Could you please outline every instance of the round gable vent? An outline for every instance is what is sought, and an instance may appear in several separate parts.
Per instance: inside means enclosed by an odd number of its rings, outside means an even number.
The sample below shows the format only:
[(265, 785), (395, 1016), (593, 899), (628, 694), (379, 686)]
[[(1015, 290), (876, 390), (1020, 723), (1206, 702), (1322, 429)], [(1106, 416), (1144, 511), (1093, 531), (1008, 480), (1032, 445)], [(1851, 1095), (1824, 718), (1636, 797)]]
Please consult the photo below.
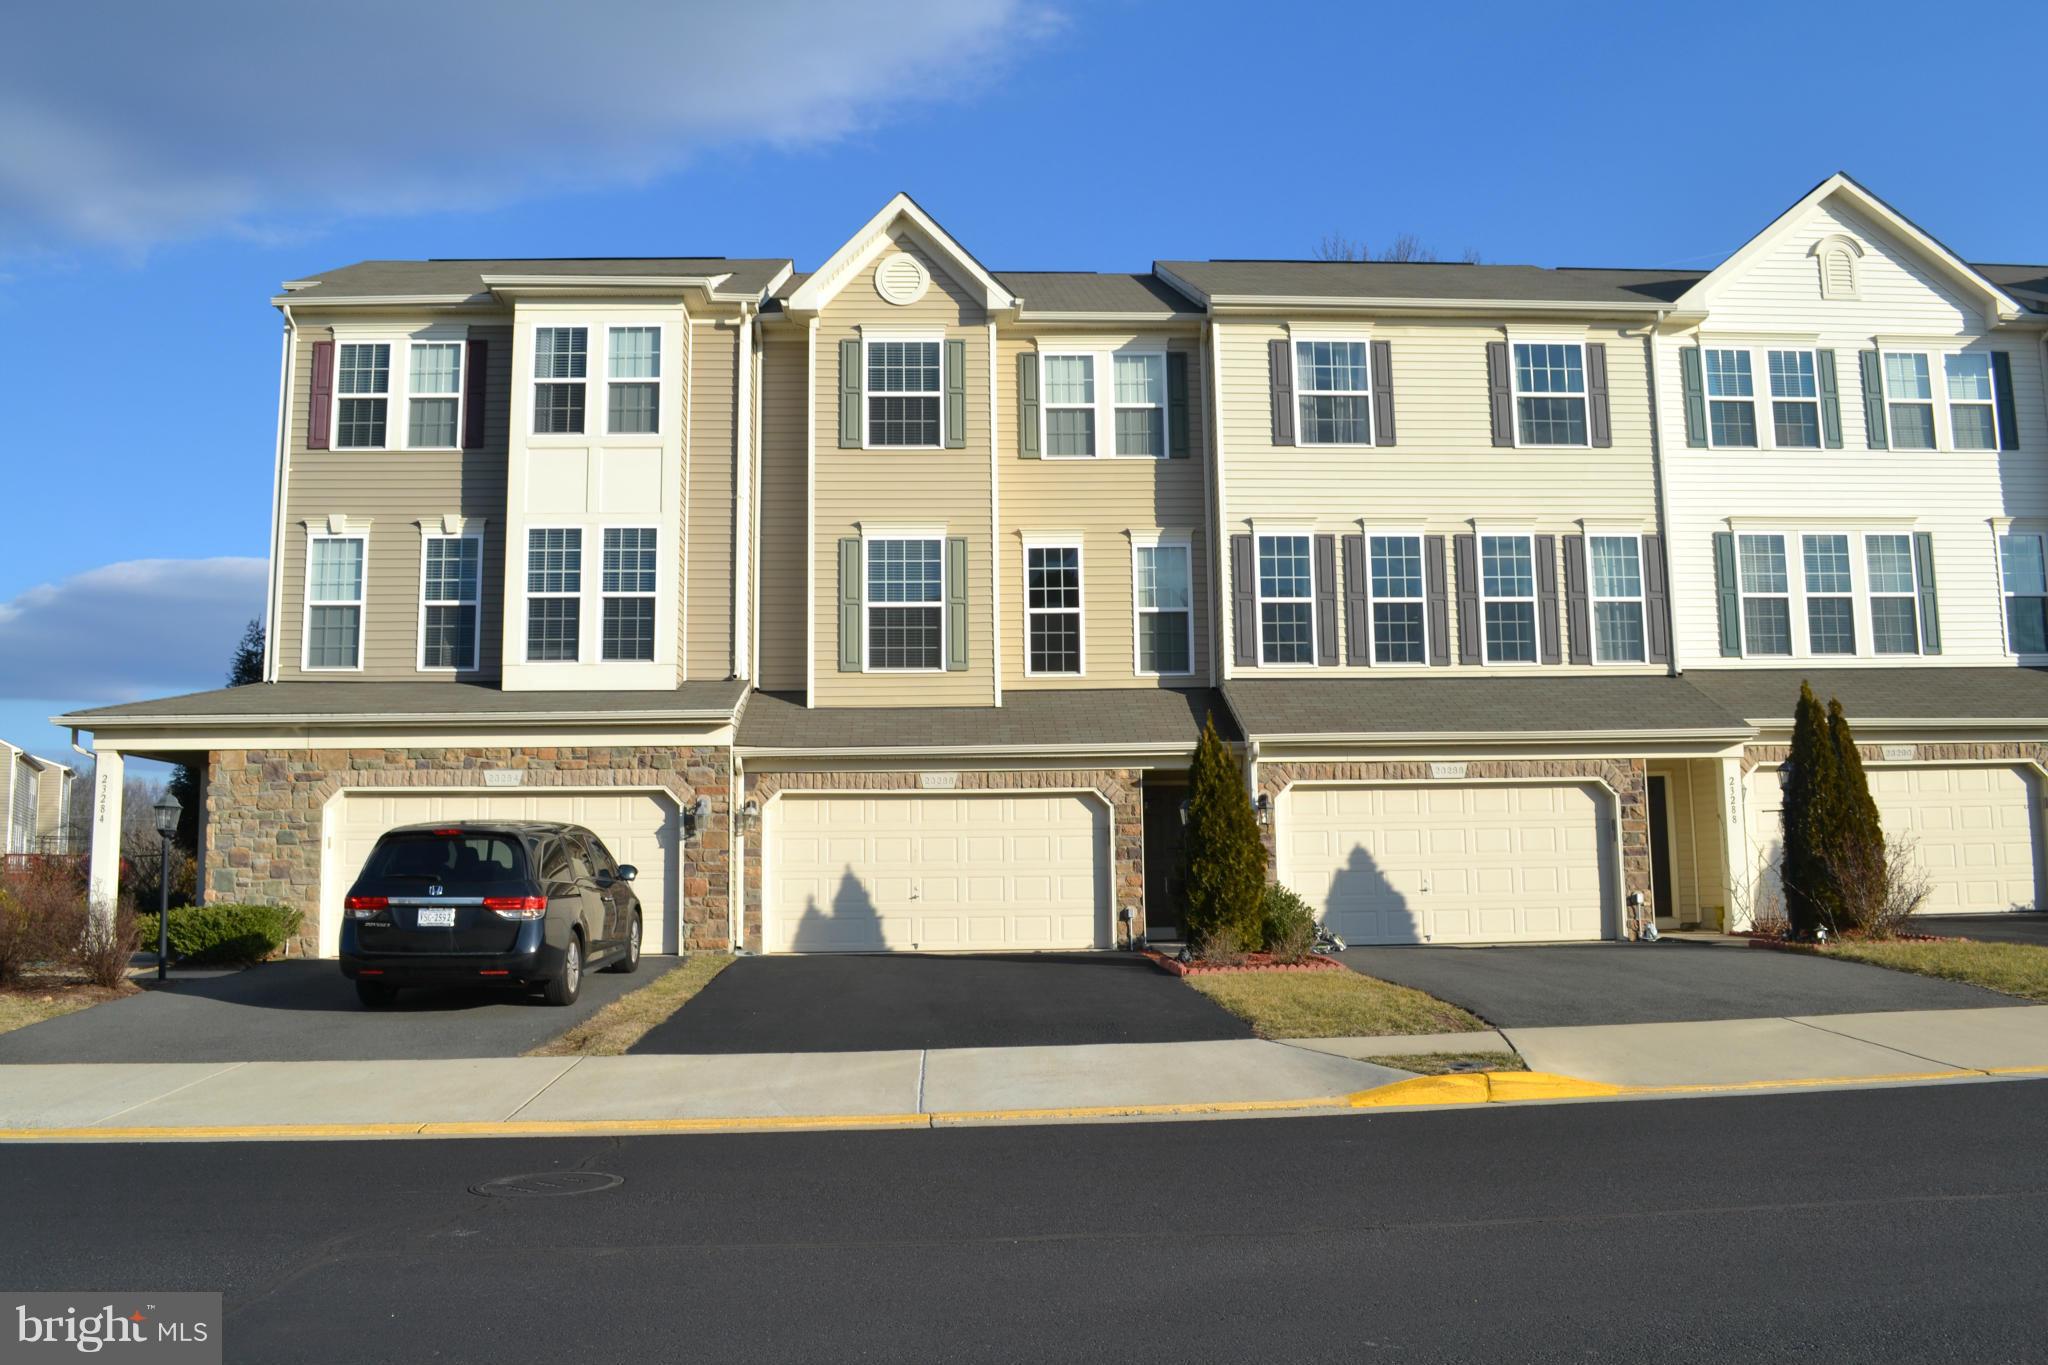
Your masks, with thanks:
[(878, 294), (887, 302), (901, 306), (913, 304), (923, 297), (931, 283), (928, 271), (916, 258), (899, 252), (886, 257), (877, 265), (874, 278)]

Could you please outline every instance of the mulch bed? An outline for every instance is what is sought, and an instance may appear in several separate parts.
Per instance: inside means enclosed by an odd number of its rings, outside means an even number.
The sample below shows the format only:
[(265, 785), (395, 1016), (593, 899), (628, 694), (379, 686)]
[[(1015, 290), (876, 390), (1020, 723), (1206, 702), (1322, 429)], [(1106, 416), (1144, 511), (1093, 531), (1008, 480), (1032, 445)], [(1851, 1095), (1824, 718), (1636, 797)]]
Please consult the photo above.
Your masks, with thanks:
[(1223, 974), (1313, 972), (1330, 970), (1343, 971), (1348, 970), (1340, 963), (1326, 957), (1314, 956), (1295, 962), (1281, 962), (1264, 953), (1247, 954), (1235, 964), (1184, 963), (1155, 950), (1145, 949), (1140, 953), (1159, 968), (1177, 976)]

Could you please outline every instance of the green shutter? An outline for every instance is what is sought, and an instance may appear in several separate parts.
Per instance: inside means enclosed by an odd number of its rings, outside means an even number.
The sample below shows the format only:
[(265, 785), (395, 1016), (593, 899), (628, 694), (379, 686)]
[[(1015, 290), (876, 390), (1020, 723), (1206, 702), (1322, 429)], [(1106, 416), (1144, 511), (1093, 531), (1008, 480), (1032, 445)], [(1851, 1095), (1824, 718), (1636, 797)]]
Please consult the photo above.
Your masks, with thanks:
[(838, 669), (843, 672), (860, 672), (863, 665), (862, 632), (862, 547), (859, 537), (847, 537), (839, 540), (838, 600), (839, 608)]
[(1876, 351), (1859, 352), (1861, 382), (1865, 414), (1867, 448), (1875, 450), (1888, 449), (1888, 431), (1882, 379), (1882, 364), (1880, 354)]
[(1836, 356), (1834, 350), (1823, 349), (1816, 351), (1816, 363), (1820, 408), (1820, 416), (1824, 447), (1838, 450), (1843, 445)]
[(1915, 532), (1913, 539), (1919, 599), (1921, 637), (1923, 653), (1936, 656), (1942, 652), (1931, 532)]
[(1040, 458), (1039, 439), (1039, 413), (1038, 358), (1035, 352), (1027, 350), (1018, 355), (1018, 450), (1020, 458), (1035, 459)]
[(1714, 536), (1714, 557), (1719, 609), (1720, 654), (1724, 657), (1739, 657), (1742, 652), (1740, 609), (1734, 537), (1731, 532), (1716, 532)]
[(947, 340), (944, 348), (945, 409), (945, 447), (955, 449), (964, 448), (966, 443), (965, 340)]
[(968, 663), (968, 602), (967, 542), (964, 537), (951, 537), (946, 540), (946, 671), (965, 671)]
[(1181, 351), (1170, 351), (1167, 355), (1167, 393), (1169, 437), (1168, 454), (1170, 458), (1187, 458), (1190, 453), (1190, 420), (1188, 404), (1188, 353)]
[(860, 340), (846, 339), (839, 342), (840, 389), (839, 422), (839, 448), (856, 449), (862, 446), (863, 373)]
[(2000, 450), (2011, 451), (2020, 449), (2016, 398), (2013, 390), (2011, 353), (2001, 350), (1990, 353), (1994, 378), (1997, 443)]
[(1686, 430), (1686, 442), (1689, 447), (1701, 448), (1708, 445), (1708, 430), (1700, 348), (1695, 346), (1683, 348), (1680, 353)]

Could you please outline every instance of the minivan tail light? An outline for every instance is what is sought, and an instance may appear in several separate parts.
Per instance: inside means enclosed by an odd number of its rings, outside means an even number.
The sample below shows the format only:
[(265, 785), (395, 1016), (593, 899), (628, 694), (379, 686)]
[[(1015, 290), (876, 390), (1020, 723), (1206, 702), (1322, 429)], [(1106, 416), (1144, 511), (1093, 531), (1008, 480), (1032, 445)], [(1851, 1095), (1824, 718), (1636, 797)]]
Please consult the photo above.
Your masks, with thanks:
[(363, 919), (372, 918), (388, 909), (388, 896), (366, 896), (348, 895), (345, 900), (345, 908), (352, 918)]
[(516, 896), (512, 897), (485, 897), (482, 903), (485, 908), (506, 919), (539, 919), (545, 915), (548, 903), (546, 896)]

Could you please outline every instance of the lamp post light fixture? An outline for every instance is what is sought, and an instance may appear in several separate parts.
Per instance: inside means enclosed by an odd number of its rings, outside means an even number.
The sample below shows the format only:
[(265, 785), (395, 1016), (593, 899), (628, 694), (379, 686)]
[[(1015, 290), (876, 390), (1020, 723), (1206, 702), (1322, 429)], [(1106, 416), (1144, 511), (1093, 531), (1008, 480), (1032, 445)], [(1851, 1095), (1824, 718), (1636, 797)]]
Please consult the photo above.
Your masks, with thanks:
[(168, 934), (168, 883), (170, 850), (182, 813), (182, 805), (169, 790), (153, 806), (156, 828), (160, 836), (159, 919), (159, 940), (157, 958), (157, 975), (159, 982), (167, 978)]

